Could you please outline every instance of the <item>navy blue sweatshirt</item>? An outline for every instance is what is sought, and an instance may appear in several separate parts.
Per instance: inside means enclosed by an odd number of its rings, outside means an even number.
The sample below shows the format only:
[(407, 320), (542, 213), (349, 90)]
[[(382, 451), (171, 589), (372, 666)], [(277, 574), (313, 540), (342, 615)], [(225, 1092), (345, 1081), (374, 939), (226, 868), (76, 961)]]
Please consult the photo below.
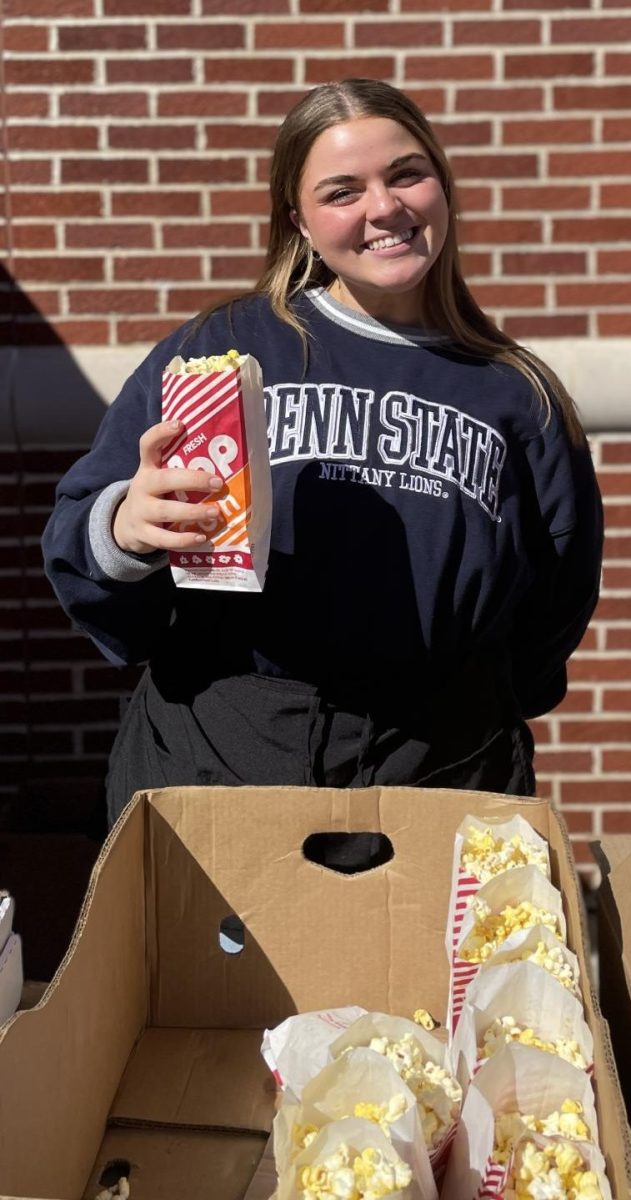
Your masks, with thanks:
[[(43, 537), (47, 573), (65, 610), (115, 664), (149, 662), (165, 688), (181, 701), (221, 676), (254, 671), (328, 686), (427, 695), (471, 661), (486, 663), (514, 714), (529, 717), (548, 711), (565, 695), (565, 662), (579, 642), (596, 603), (601, 560), (602, 509), (588, 446), (571, 444), (556, 410), (549, 421), (529, 382), (512, 367), (466, 356), (446, 339), (410, 328), (385, 324), (346, 308), (318, 289), (301, 297), (295, 308), (308, 329), (308, 363), (297, 333), (273, 314), (265, 297), (247, 298), (174, 332), (154, 349), (127, 382), (105, 416), (91, 451), (74, 465), (59, 484), (56, 506)], [(269, 572), (261, 595), (176, 590), (164, 553), (139, 557), (121, 552), (111, 537), (112, 515), (139, 463), (139, 435), (161, 419), (161, 374), (171, 357), (222, 353), (232, 347), (255, 356), (263, 370), (274, 500)]]

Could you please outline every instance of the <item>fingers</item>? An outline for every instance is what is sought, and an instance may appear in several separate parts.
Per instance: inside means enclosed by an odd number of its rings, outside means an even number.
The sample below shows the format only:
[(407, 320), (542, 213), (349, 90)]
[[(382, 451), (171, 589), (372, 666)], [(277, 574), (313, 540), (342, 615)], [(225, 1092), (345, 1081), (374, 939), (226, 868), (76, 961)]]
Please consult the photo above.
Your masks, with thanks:
[(144, 432), (139, 440), (140, 460), (140, 467), (161, 467), (161, 450), (179, 433), (183, 433), (184, 427), (183, 422), (177, 421), (161, 422), (151, 427)]
[(209, 474), (201, 470), (192, 470), (185, 468), (148, 468), (144, 474), (144, 482), (145, 490), (156, 496), (179, 492), (199, 492), (216, 494), (220, 493), (225, 486), (224, 480), (220, 477)]

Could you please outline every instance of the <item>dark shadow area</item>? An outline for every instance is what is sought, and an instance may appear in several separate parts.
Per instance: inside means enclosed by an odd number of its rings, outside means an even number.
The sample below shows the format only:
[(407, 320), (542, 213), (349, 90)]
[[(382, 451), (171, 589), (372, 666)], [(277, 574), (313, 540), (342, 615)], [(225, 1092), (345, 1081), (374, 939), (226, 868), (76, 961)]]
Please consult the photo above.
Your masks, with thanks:
[(622, 1092), (628, 1115), (631, 1119), (631, 998), (623, 961), (624, 951), (624, 933), (615, 897), (610, 882), (611, 864), (600, 842), (590, 842), (590, 848), (601, 873), (601, 883), (595, 897), (596, 923), (599, 955), (598, 960), (599, 998), (603, 1015), (608, 1023)]

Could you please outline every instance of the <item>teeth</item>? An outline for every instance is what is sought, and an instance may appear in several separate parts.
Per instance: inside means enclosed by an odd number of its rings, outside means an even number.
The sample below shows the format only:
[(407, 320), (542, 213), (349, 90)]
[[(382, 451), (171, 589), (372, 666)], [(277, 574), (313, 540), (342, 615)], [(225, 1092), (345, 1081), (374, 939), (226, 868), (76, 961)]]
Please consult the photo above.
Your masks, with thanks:
[(378, 250), (392, 247), (411, 240), (415, 229), (410, 229), (400, 234), (390, 235), (372, 241), (365, 244), (369, 250)]

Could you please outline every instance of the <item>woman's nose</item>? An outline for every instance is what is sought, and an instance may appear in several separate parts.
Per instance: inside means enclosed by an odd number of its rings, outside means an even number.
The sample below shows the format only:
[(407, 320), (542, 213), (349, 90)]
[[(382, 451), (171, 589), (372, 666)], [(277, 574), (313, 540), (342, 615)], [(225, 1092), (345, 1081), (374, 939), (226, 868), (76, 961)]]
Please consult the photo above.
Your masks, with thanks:
[(369, 220), (376, 219), (384, 219), (396, 213), (401, 207), (401, 202), (398, 196), (389, 188), (385, 186), (376, 187), (370, 191), (368, 197), (367, 212), (366, 214)]

